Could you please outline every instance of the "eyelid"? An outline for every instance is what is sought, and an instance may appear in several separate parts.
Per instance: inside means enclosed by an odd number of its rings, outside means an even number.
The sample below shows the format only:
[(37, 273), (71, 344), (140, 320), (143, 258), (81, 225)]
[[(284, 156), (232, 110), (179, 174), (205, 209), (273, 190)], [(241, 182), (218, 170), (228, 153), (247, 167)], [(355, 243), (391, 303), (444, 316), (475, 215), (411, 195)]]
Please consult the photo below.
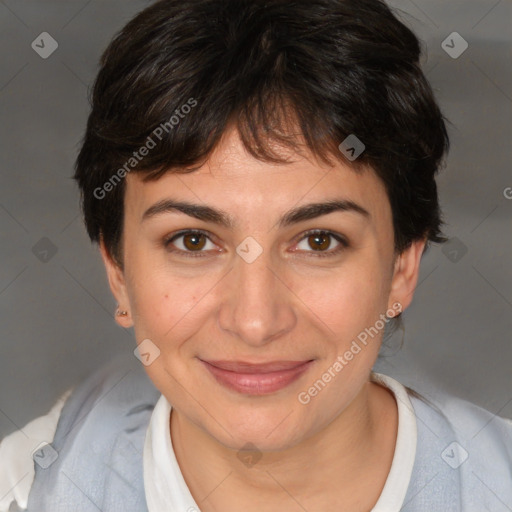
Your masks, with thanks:
[(211, 239), (211, 237), (214, 235), (208, 231), (198, 228), (189, 228), (187, 229), (183, 229), (165, 236), (164, 239), (164, 243), (168, 243), (177, 238), (184, 235), (191, 234), (202, 234)]
[(216, 238), (213, 234), (205, 230), (197, 228), (193, 229), (185, 229), (178, 231), (166, 236), (163, 240), (163, 244), (164, 248), (173, 253), (178, 253), (182, 255), (186, 255), (188, 257), (202, 257), (207, 256), (209, 251), (199, 250), (201, 251), (185, 251), (181, 249), (175, 247), (171, 249), (169, 247), (173, 241), (177, 239), (186, 235), (193, 234), (199, 234), (204, 235), (212, 244), (219, 245), (212, 238)]
[(336, 255), (344, 250), (350, 246), (349, 241), (342, 235), (338, 233), (325, 229), (311, 229), (307, 231), (302, 233), (297, 237), (297, 242), (294, 244), (296, 245), (311, 235), (320, 234), (331, 236), (333, 238), (340, 244), (337, 248), (324, 251), (316, 251), (312, 250), (310, 251), (294, 250), (291, 252), (301, 252), (309, 255), (315, 257), (327, 257)]

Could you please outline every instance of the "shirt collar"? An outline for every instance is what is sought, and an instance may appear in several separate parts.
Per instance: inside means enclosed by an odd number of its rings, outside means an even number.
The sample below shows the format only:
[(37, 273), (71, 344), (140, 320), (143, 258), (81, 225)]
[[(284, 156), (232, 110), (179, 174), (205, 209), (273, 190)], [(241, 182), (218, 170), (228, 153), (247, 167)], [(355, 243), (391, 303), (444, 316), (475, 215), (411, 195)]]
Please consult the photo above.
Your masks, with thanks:
[[(184, 479), (176, 458), (172, 444), (170, 432), (170, 416), (172, 407), (162, 394), (154, 408), (146, 434), (143, 457), (145, 493), (149, 512), (173, 511), (200, 512), (200, 508), (194, 500)], [(391, 510), (401, 510), (411, 478), (415, 459), (417, 440), (417, 428), (414, 410), (405, 387), (393, 378), (382, 374), (371, 372), (371, 380), (389, 389), (395, 397), (398, 408), (398, 431), (392, 465), (379, 499), (371, 512), (387, 512)]]

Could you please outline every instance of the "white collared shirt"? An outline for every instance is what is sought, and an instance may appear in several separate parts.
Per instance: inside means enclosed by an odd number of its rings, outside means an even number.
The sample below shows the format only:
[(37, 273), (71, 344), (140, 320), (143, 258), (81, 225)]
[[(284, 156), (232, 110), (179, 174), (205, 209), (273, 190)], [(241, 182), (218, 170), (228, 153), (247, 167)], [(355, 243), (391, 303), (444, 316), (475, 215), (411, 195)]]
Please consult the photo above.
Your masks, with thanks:
[[(190, 493), (177, 462), (172, 444), (170, 430), (170, 416), (172, 408), (166, 398), (162, 395), (154, 408), (146, 435), (143, 457), (144, 465), (144, 481), (146, 497), (149, 512), (160, 512), (164, 510), (178, 510), (186, 512), (199, 512), (200, 508)], [(378, 501), (371, 512), (387, 512), (400, 510), (404, 502), (414, 465), (417, 441), (417, 431), (415, 414), (405, 387), (391, 377), (372, 372), (372, 380), (388, 388), (394, 394), (398, 407), (398, 430), (394, 455), (390, 472)]]
[[(172, 407), (162, 394), (152, 413), (146, 434), (143, 457), (145, 493), (149, 512), (160, 512), (164, 510), (179, 510), (185, 512), (199, 512), (200, 508), (193, 498), (183, 477), (174, 452), (170, 432), (170, 416)], [(24, 428), (9, 435), (0, 444), (0, 512), (8, 512), (13, 500), (22, 509), (27, 508), (28, 498), (35, 474), (32, 453), (42, 442), (51, 443), (54, 437), (59, 417), (66, 399), (72, 390), (68, 390), (59, 400), (47, 415), (37, 418), (29, 423)], [(394, 455), (391, 468), (381, 495), (372, 512), (386, 512), (400, 510), (410, 481), (416, 453), (417, 433), (415, 414), (405, 387), (391, 377), (376, 373), (371, 373), (372, 380), (390, 389), (398, 403), (398, 430)]]

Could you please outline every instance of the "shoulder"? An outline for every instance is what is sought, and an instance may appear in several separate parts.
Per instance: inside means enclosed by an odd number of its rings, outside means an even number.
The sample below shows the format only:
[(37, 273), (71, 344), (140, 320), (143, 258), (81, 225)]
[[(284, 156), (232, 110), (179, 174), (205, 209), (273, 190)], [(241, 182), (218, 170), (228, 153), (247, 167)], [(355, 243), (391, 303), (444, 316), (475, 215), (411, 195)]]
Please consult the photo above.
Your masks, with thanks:
[(435, 398), (423, 400), (411, 395), (411, 403), (414, 409), (417, 423), (417, 452), (413, 475), (416, 481), (411, 483), (409, 498), (416, 506), (424, 500), (430, 500), (430, 506), (446, 506), (451, 503), (446, 510), (505, 510), (512, 509), (512, 420), (501, 417), (475, 404), (446, 393), (438, 393)]
[(69, 397), (63, 409), (56, 432), (54, 443), (55, 448), (65, 453), (72, 452), (77, 456), (80, 451), (88, 455), (87, 460), (92, 464), (94, 460), (103, 458), (114, 451), (114, 444), (119, 448), (119, 443), (128, 442), (139, 448), (142, 444), (141, 438), (144, 434), (152, 412), (157, 401), (161, 394), (154, 386), (140, 362), (131, 353), (116, 358), (89, 376)]
[(148, 377), (141, 364), (132, 354), (119, 356), (102, 366), (90, 375), (76, 387), (64, 406), (57, 433), (76, 428), (80, 430), (86, 428), (88, 416), (101, 416), (103, 426), (115, 428), (118, 421), (122, 421), (123, 416), (133, 414), (133, 409), (143, 403), (151, 408), (160, 395)]
[(47, 414), (34, 419), (20, 429), (3, 438), (0, 442), (0, 512), (7, 512), (10, 508), (12, 501), (16, 502), (19, 507), (26, 508), (28, 496), (34, 477), (34, 465), (33, 454), (53, 440), (62, 409), (73, 389), (69, 389), (61, 396)]
[(473, 455), (476, 460), (482, 453), (477, 449), (484, 446), (487, 450), (496, 448), (500, 454), (500, 458), (512, 465), (512, 420), (501, 416), (471, 402), (443, 392), (437, 394), (435, 398), (429, 398), (422, 400), (413, 396), (410, 400), (418, 415), (422, 414), (424, 419), (419, 421), (426, 427), (430, 426), (438, 429), (439, 436), (451, 435), (466, 443), (468, 447), (475, 448)]
[[(7, 446), (12, 457), (6, 459), (2, 456), (2, 467), (7, 467), (10, 480), (4, 480), (6, 486), (18, 475), (21, 480), (0, 503), (0, 512), (8, 511), (11, 502), (15, 500), (22, 509), (54, 512), (68, 510), (72, 506), (85, 512), (95, 503), (102, 503), (105, 510), (144, 510), (141, 471), (137, 462), (142, 453), (144, 435), (153, 408), (160, 395), (150, 380), (139, 361), (130, 353), (115, 358), (95, 371), (62, 397), (48, 415), (38, 418), (13, 435), (19, 442), (23, 440), (30, 424), (31, 442), (29, 450), (26, 439), (23, 452), (16, 452), (16, 447), (11, 441), (5, 445), (3, 441), (0, 447)], [(32, 456), (37, 444), (41, 447)], [(0, 488), (3, 484), (0, 470)]]
[(91, 504), (100, 504), (103, 511), (123, 510), (128, 512), (145, 510), (145, 504), (142, 469), (142, 456), (145, 433), (154, 407), (160, 395), (150, 380), (139, 361), (131, 353), (117, 358), (94, 373), (75, 389), (66, 402), (59, 421), (52, 446), (58, 456), (49, 468), (35, 467), (35, 477), (28, 504), (28, 510), (66, 511), (73, 507), (85, 511), (93, 510)]

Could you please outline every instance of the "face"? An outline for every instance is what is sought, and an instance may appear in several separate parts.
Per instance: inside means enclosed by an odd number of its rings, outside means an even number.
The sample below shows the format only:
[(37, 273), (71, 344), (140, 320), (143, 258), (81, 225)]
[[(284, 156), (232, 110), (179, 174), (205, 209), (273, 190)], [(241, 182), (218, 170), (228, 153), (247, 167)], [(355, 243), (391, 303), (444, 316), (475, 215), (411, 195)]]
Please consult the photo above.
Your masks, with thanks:
[[(250, 441), (262, 450), (278, 450), (288, 448), (317, 433), (347, 409), (367, 381), (379, 349), (385, 318), (409, 306), (416, 281), (423, 242), (416, 242), (400, 256), (395, 255), (391, 209), (384, 186), (371, 170), (356, 172), (341, 161), (331, 168), (295, 154), (293, 163), (273, 164), (258, 161), (245, 152), (236, 131), (229, 131), (205, 166), (189, 174), (166, 174), (160, 180), (144, 183), (137, 174), (127, 175), (123, 237), (123, 271), (115, 264), (101, 246), (111, 286), (121, 308), (129, 311), (129, 315), (118, 320), (125, 328), (133, 324), (137, 343), (145, 342), (152, 361), (145, 369), (157, 388), (164, 394), (176, 412), (226, 446), (236, 450)], [(235, 362), (258, 364), (280, 363), (271, 367), (228, 366)]]

